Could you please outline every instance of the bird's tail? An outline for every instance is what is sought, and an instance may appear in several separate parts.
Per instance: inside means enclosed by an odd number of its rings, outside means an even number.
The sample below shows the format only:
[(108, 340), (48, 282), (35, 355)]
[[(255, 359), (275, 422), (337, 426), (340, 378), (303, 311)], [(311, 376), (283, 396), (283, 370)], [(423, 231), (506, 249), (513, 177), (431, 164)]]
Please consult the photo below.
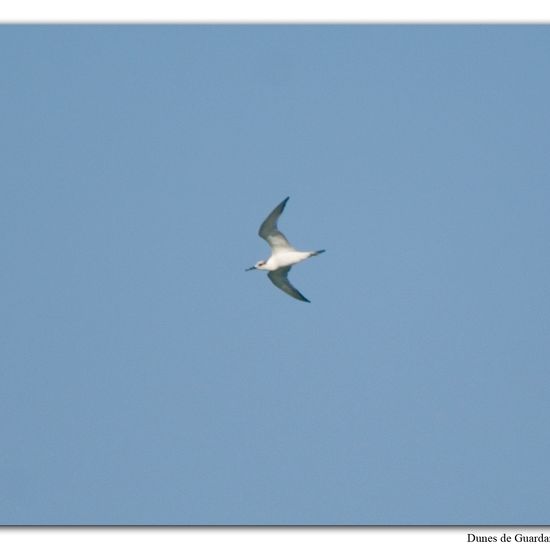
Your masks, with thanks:
[(311, 253), (311, 256), (315, 256), (323, 253), (327, 250), (323, 249), (321, 250), (315, 251)]

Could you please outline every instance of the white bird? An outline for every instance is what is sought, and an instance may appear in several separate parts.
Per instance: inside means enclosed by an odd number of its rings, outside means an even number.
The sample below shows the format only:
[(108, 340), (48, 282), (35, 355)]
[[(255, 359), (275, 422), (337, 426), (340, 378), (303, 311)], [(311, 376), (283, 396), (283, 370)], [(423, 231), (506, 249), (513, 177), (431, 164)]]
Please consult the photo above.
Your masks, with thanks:
[(253, 266), (244, 271), (248, 271), (256, 269), (268, 271), (268, 276), (272, 283), (286, 293), (298, 300), (309, 302), (288, 280), (288, 273), (293, 265), (311, 257), (325, 252), (325, 250), (302, 252), (295, 249), (278, 229), (277, 225), (277, 221), (284, 209), (289, 197), (287, 197), (270, 213), (261, 225), (259, 229), (259, 236), (266, 240), (271, 249), (271, 255), (268, 260), (259, 261)]

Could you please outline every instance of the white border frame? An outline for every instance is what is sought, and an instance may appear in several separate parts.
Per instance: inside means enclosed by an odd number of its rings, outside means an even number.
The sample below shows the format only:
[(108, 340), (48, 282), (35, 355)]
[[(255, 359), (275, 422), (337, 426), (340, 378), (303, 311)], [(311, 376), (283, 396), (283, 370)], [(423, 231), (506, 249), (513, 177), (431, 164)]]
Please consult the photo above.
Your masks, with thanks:
[(543, 0), (339, 0), (152, 0), (4, 0), (0, 7), (0, 21), (7, 23), (214, 23), (447, 23), (531, 23), (550, 22), (550, 2)]

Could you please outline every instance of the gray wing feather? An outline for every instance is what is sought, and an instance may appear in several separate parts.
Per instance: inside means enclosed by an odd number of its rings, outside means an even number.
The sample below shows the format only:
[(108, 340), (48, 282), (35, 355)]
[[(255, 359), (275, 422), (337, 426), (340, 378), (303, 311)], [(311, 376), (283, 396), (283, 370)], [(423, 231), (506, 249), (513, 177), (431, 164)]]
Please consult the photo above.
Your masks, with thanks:
[(284, 267), (277, 270), (268, 272), (268, 276), (274, 285), (289, 295), (298, 300), (306, 302), (311, 302), (306, 298), (288, 281), (288, 273), (292, 267), (288, 267)]
[(278, 230), (277, 223), (278, 219), (282, 213), (289, 198), (287, 197), (270, 213), (261, 225), (258, 232), (259, 236), (267, 241), (272, 250), (280, 249), (284, 249), (295, 250), (281, 231)]

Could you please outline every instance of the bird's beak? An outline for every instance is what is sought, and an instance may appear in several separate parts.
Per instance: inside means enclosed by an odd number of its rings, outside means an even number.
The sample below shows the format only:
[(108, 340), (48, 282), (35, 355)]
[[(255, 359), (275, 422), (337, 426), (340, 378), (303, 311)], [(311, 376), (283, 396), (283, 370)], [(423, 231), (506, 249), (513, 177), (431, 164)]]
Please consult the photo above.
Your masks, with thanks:
[(246, 271), (255, 270), (256, 268), (257, 267), (253, 266), (251, 267), (244, 270)]

